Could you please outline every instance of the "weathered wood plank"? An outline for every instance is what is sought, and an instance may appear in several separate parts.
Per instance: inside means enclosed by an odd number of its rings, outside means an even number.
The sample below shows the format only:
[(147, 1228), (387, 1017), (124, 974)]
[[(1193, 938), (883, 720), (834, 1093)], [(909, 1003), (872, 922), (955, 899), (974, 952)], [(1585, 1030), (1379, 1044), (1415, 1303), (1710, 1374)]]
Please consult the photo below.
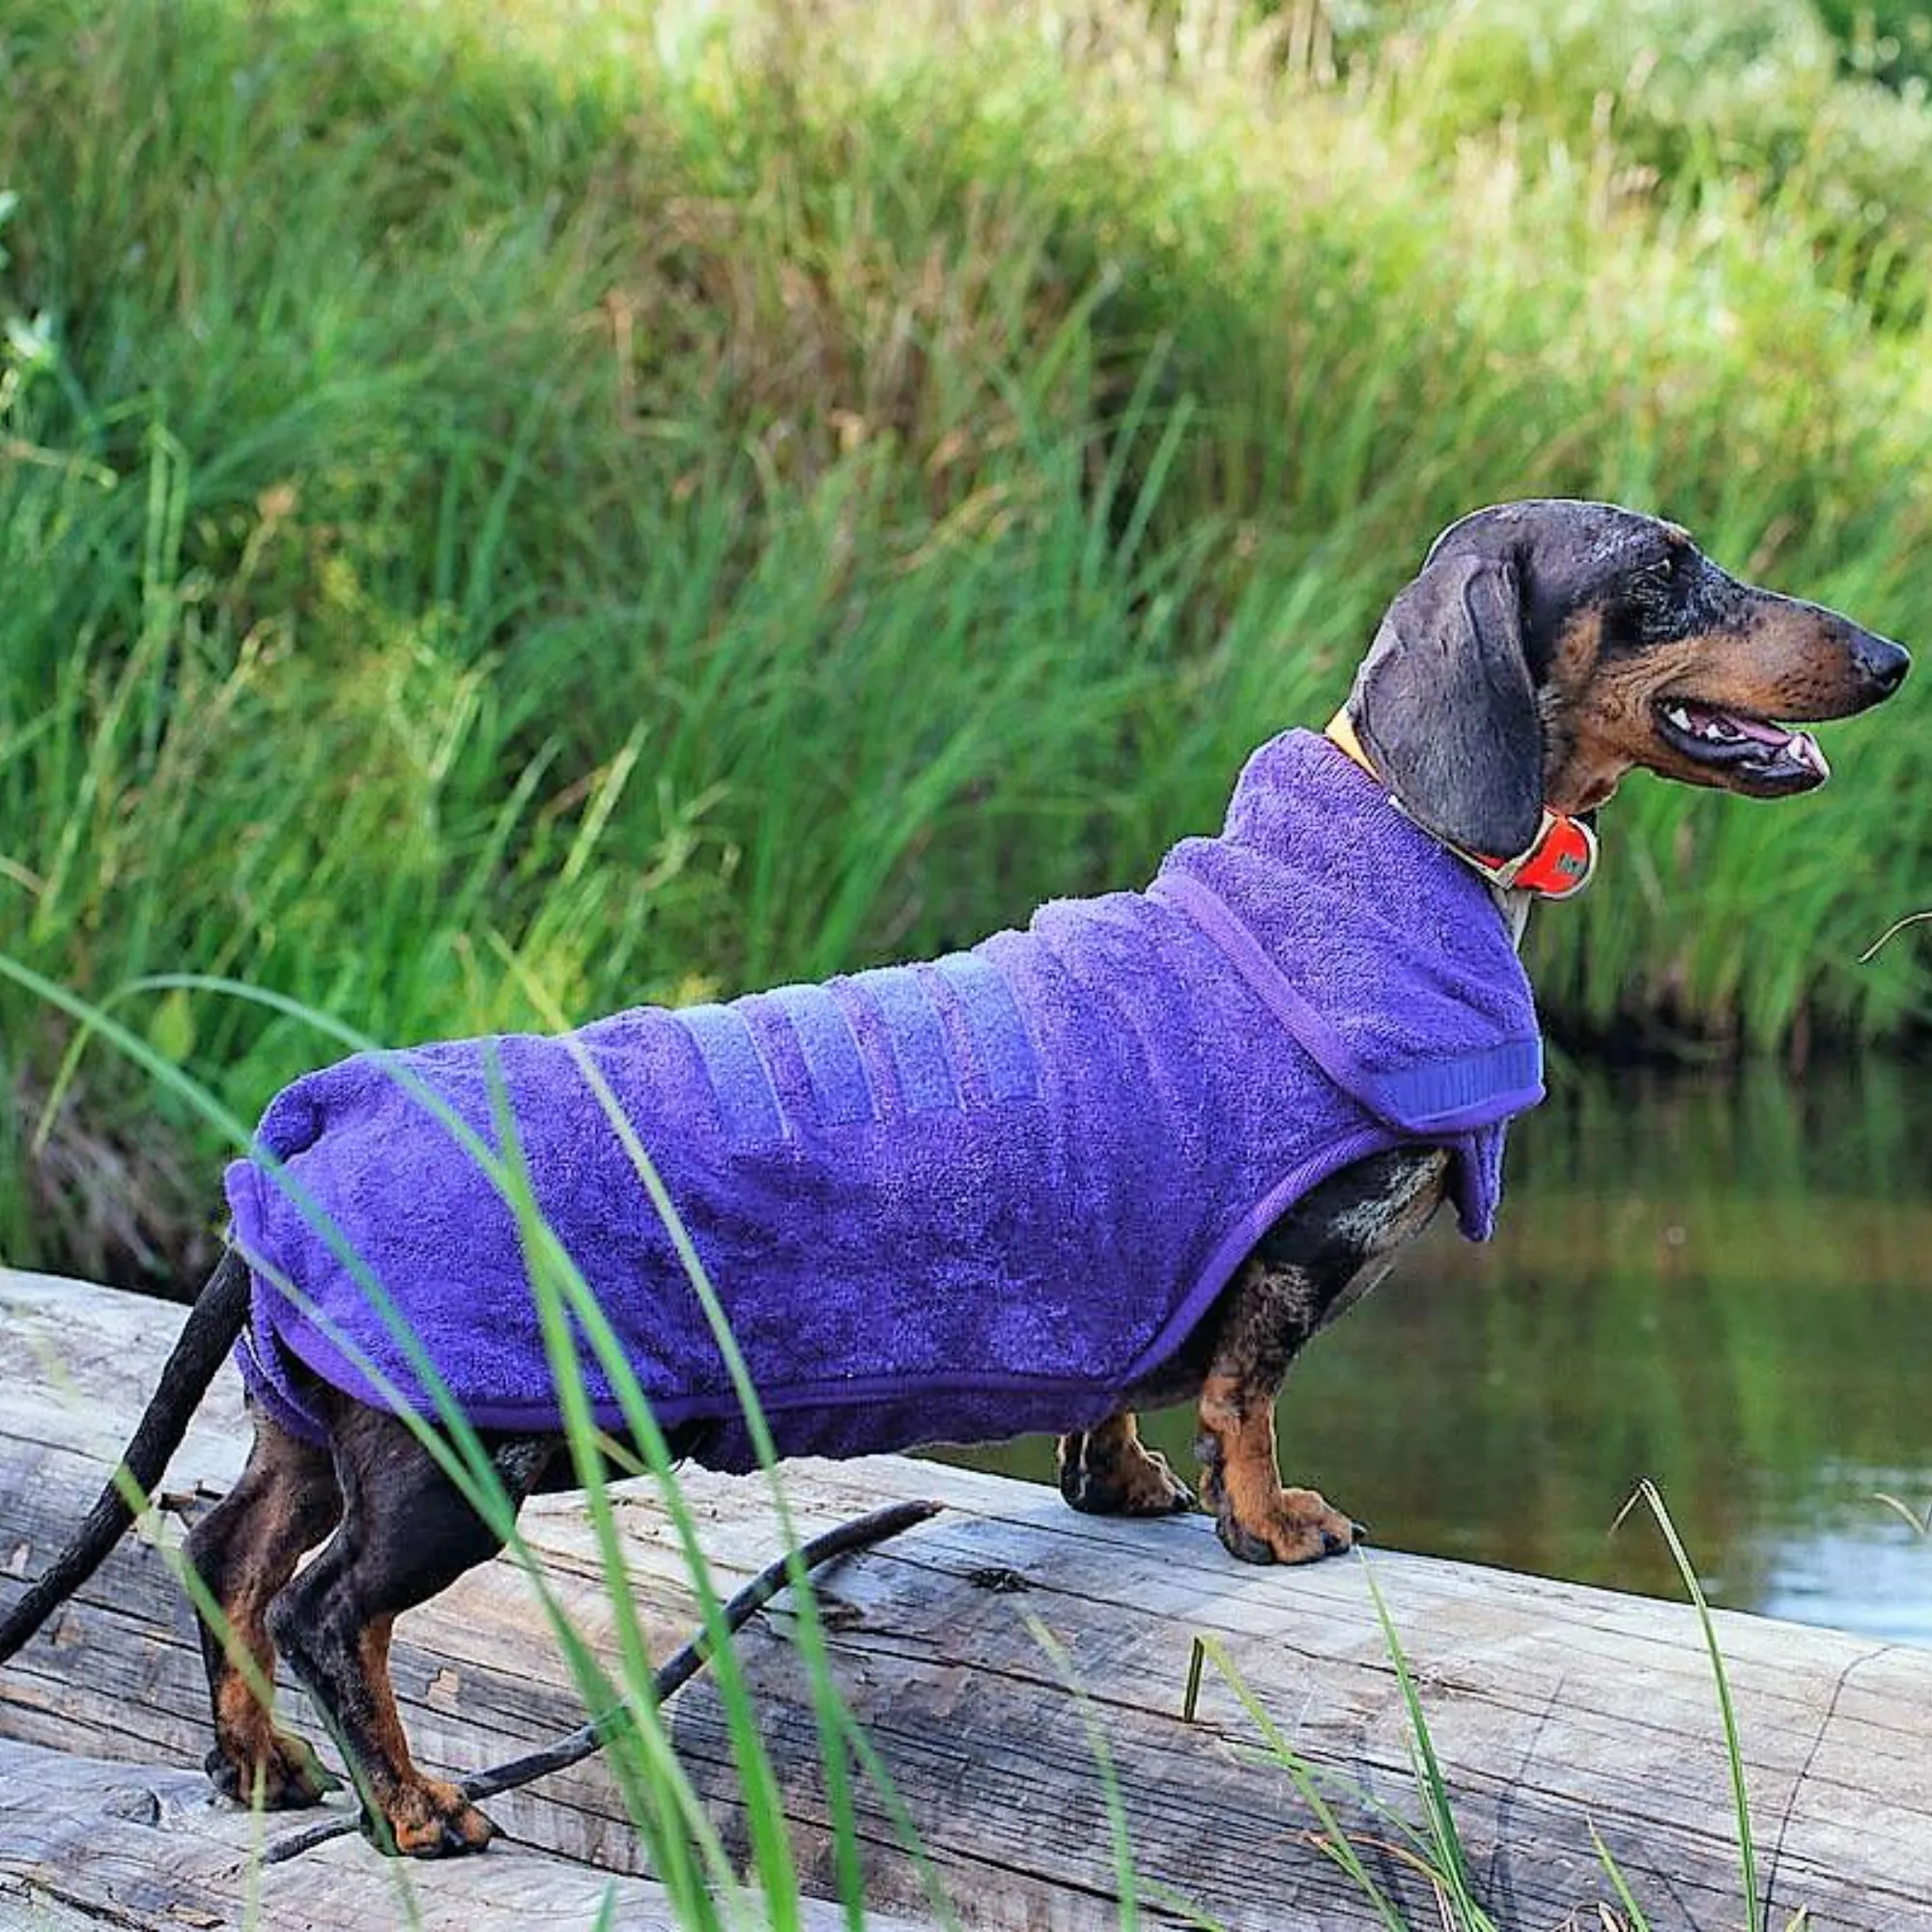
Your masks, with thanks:
[[(1255, 1728), (1211, 1672), (1194, 1725), (1178, 1717), (1191, 1636), (1218, 1635), (1260, 1700), (1309, 1761), (1406, 1816), (1417, 1815), (1400, 1698), (1359, 1564), (1258, 1572), (1231, 1564), (1201, 1519), (1122, 1525), (1075, 1516), (1045, 1491), (953, 1469), (884, 1458), (857, 1464), (793, 1464), (786, 1485), (802, 1528), (817, 1528), (899, 1494), (941, 1495), (947, 1515), (827, 1577), (839, 1681), (886, 1762), (957, 1911), (971, 1924), (1086, 1928), (1117, 1921), (1104, 1799), (1083, 1713), (1028, 1623), (1036, 1617), (1065, 1647), (1123, 1781), (1139, 1872), (1234, 1927), (1375, 1923), (1347, 1880), (1311, 1841), (1313, 1821), (1280, 1771), (1254, 1762)], [(1504, 1925), (1591, 1924), (1607, 1889), (1589, 1839), (1595, 1823), (1660, 1925), (1730, 1925), (1742, 1919), (1728, 1784), (1708, 1664), (1688, 1609), (1468, 1567), (1378, 1552), (1372, 1560), (1404, 1634), (1485, 1894)], [(1932, 1932), (1932, 1654), (1725, 1614), (1719, 1622), (1743, 1725), (1761, 1856), (1779, 1916), (1805, 1905), (1817, 1932)], [(178, 1310), (76, 1287), (0, 1275), (0, 1581), (37, 1573), (99, 1482), (179, 1321)], [(188, 1619), (156, 1551), (128, 1545), (48, 1634), (0, 1674), (0, 1735), (103, 1755), (199, 1761), (203, 1696)], [(499, 1562), (406, 1621), (396, 1643), (396, 1680), (420, 1757), (438, 1768), (472, 1769), (571, 1726), (582, 1715), (520, 1575)], [(816, 1736), (782, 1615), (768, 1614), (742, 1641), (810, 1884), (831, 1889)], [(639, 1870), (637, 1844), (610, 1780), (594, 1763), (490, 1806), (516, 1837), (622, 1873)], [(633, 1591), (661, 1653), (694, 1621), (689, 1587), (661, 1507), (642, 1485), (620, 1501)], [(776, 1532), (763, 1485), (693, 1473), (686, 1485), (722, 1586), (733, 1586), (773, 1554)], [(526, 1522), (555, 1587), (584, 1630), (608, 1632), (609, 1608), (582, 1514), (562, 1497), (533, 1504)], [(671, 1708), (680, 1755), (728, 1831), (735, 1829), (728, 1740), (714, 1693), (700, 1679)], [(224, 1381), (169, 1476), (171, 1492), (219, 1493), (240, 1464), (239, 1396)], [(923, 1913), (923, 1890), (879, 1802), (863, 1806), (871, 1893), (881, 1908)], [(1368, 1854), (1421, 1924), (1436, 1922), (1422, 1890), (1398, 1860)], [(1358, 1801), (1337, 1808), (1366, 1839), (1390, 1836)]]
[[(197, 1773), (62, 1755), (32, 1746), (0, 1742), (0, 1923), (11, 1927), (139, 1926), (207, 1928), (252, 1925), (287, 1932), (341, 1932), (344, 1927), (408, 1923), (425, 1932), (527, 1932), (535, 1925), (588, 1927), (603, 1910), (620, 1932), (679, 1932), (674, 1905), (661, 1887), (644, 1879), (605, 1874), (528, 1848), (494, 1848), (489, 1857), (427, 1868), (377, 1860), (355, 1838), (327, 1843), (298, 1861), (259, 1868), (254, 1854), (279, 1825), (214, 1803)], [(807, 1932), (832, 1932), (844, 1921), (835, 1907), (813, 1903), (802, 1915)]]

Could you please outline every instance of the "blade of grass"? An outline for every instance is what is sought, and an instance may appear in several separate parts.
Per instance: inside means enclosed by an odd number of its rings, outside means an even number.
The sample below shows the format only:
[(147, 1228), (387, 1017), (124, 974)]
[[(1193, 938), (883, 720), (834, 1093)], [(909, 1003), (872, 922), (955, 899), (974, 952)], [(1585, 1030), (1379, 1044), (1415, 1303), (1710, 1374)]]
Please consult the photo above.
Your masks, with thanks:
[(1721, 1719), (1739, 1841), (1746, 1926), (1748, 1932), (1763, 1932), (1768, 1920), (1768, 1901), (1760, 1901), (1754, 1841), (1740, 1735), (1727, 1673), (1713, 1616), (1702, 1586), (1657, 1486), (1645, 1477), (1616, 1518), (1619, 1524), (1641, 1500), (1656, 1522), (1695, 1610), (1711, 1664)]
[(1047, 1657), (1079, 1708), (1101, 1784), (1113, 1856), (1119, 1925), (1122, 1932), (1137, 1932), (1140, 1922), (1140, 1889), (1129, 1827), (1117, 1768), (1107, 1737), (1073, 1665), (1070, 1654), (1039, 1617), (1029, 1611), (1022, 1618), (1029, 1633)]
[(1284, 1769), (1322, 1829), (1315, 1841), (1319, 1849), (1345, 1872), (1366, 1898), (1388, 1932), (1405, 1932), (1403, 1917), (1377, 1879), (1370, 1873), (1321, 1790), (1315, 1769), (1291, 1745), (1239, 1675), (1219, 1637), (1198, 1637), (1198, 1642), (1261, 1733), (1274, 1760)]
[(1592, 1843), (1614, 1891), (1627, 1916), (1629, 1932), (1650, 1932), (1649, 1920), (1642, 1911), (1624, 1874), (1592, 1822), (1590, 1829)]
[(1432, 1734), (1400, 1637), (1370, 1561), (1364, 1553), (1359, 1560), (1396, 1672), (1416, 1761), (1418, 1790), (1422, 1796), (1435, 1858), (1435, 1871), (1463, 1925), (1472, 1932), (1494, 1932), (1493, 1923), (1475, 1899), (1465, 1854)]

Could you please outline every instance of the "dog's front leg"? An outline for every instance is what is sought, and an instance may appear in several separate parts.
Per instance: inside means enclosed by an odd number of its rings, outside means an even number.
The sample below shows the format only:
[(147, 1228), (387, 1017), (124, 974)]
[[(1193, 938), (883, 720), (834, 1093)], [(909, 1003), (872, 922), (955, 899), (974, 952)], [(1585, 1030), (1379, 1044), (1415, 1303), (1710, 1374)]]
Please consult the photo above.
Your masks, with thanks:
[(1361, 1529), (1313, 1490), (1283, 1487), (1278, 1474), (1273, 1413), (1275, 1390), (1245, 1382), (1238, 1374), (1216, 1372), (1204, 1388), (1199, 1409), (1201, 1432), (1196, 1444), (1203, 1467), (1203, 1500), (1214, 1513), (1220, 1541), (1234, 1555), (1252, 1563), (1302, 1563), (1349, 1549), (1358, 1538)]
[(1201, 1461), (1203, 1503), (1214, 1513), (1219, 1539), (1232, 1553), (1247, 1562), (1301, 1563), (1347, 1550), (1362, 1532), (1315, 1491), (1283, 1487), (1278, 1473), (1274, 1406), (1289, 1363), (1313, 1325), (1305, 1311), (1321, 1308), (1327, 1299), (1304, 1269), (1252, 1257), (1236, 1285), (1199, 1400), (1197, 1452)]

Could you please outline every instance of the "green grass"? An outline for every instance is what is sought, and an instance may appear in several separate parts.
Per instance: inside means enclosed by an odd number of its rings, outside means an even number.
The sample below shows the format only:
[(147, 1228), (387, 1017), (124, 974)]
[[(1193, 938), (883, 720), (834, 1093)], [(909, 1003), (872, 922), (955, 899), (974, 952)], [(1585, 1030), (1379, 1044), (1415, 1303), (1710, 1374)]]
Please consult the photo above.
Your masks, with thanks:
[[(1071, 51), (1031, 7), (893, 16), (837, 0), (738, 9), (406, 6), (381, 17), (327, 0), (20, 0), (0, 27), (0, 947), (97, 1002), (151, 973), (232, 975), (393, 1040), (537, 1023), (541, 1002), (577, 1016), (941, 949), (1018, 920), (1043, 897), (1141, 879), (1175, 838), (1211, 825), (1247, 749), (1335, 702), (1381, 608), (1436, 528), (1474, 501), (1535, 491), (1605, 495), (1669, 509), (1728, 561), (1910, 636), (1932, 501), (1926, 360), (1907, 229), (1876, 298), (1870, 220), (1835, 224), (1831, 155), (1788, 156), (1749, 33), (1684, 39), (1694, 11), (1654, 2), (1638, 22), (1763, 139), (1659, 147), (1670, 63), (1618, 93), (1623, 9), (1571, 7), (1558, 60), (1507, 12), (1435, 35), (1401, 34), (1327, 77), (1306, 35), (1200, 31), (1211, 9), (1114, 10)], [(1634, 781), (1609, 816), (1605, 880), (1533, 936), (1538, 989), (1559, 1027), (1770, 1049), (1791, 1035), (1883, 1041), (1923, 1017), (1929, 955), (1908, 936), (1862, 968), (1857, 954), (1922, 895), (1932, 736), (1906, 696), (1892, 715), (1827, 735), (1842, 776), (1816, 800), (1764, 809)], [(212, 1137), (13, 992), (0, 996), (0, 1256), (123, 1277), (182, 1275), (210, 1251)], [(246, 1114), (315, 1055), (300, 1027), (267, 1010), (178, 993), (123, 998), (114, 1010)], [(1829, 64), (1814, 84), (1857, 121), (1878, 84)], [(1889, 90), (1887, 110), (1932, 127), (1915, 95)]]

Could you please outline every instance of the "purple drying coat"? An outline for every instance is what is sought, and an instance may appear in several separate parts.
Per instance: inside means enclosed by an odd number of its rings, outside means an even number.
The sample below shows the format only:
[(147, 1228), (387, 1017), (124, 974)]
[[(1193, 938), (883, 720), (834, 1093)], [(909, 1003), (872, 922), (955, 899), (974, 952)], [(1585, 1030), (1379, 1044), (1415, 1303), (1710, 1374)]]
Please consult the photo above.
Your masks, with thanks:
[[(1182, 841), (1147, 891), (1056, 903), (965, 952), (679, 1010), (639, 1008), (567, 1037), (600, 1070), (658, 1170), (727, 1314), (781, 1454), (848, 1455), (1094, 1426), (1176, 1350), (1271, 1221), (1345, 1163), (1403, 1144), (1449, 1146), (1463, 1233), (1487, 1238), (1499, 1197), (1503, 1122), (1542, 1099), (1542, 1046), (1529, 990), (1497, 903), (1475, 875), (1392, 809), (1384, 793), (1322, 737), (1296, 730), (1268, 742), (1246, 764), (1221, 837)], [(559, 1422), (516, 1215), (422, 1093), (426, 1089), (493, 1149), (507, 1106), (539, 1208), (596, 1296), (662, 1426), (708, 1421), (692, 1454), (708, 1466), (743, 1470), (756, 1460), (711, 1329), (630, 1157), (562, 1039), (515, 1034), (354, 1058), (293, 1083), (267, 1109), (254, 1156), (227, 1170), (235, 1241), (254, 1268), (253, 1319), (239, 1354), (250, 1389), (288, 1429), (319, 1437), (296, 1362), (365, 1402), (435, 1411), (406, 1351), (320, 1225), (325, 1215), (407, 1319), (447, 1389), (477, 1426), (547, 1432)], [(602, 1422), (622, 1412), (586, 1346), (584, 1380)]]

